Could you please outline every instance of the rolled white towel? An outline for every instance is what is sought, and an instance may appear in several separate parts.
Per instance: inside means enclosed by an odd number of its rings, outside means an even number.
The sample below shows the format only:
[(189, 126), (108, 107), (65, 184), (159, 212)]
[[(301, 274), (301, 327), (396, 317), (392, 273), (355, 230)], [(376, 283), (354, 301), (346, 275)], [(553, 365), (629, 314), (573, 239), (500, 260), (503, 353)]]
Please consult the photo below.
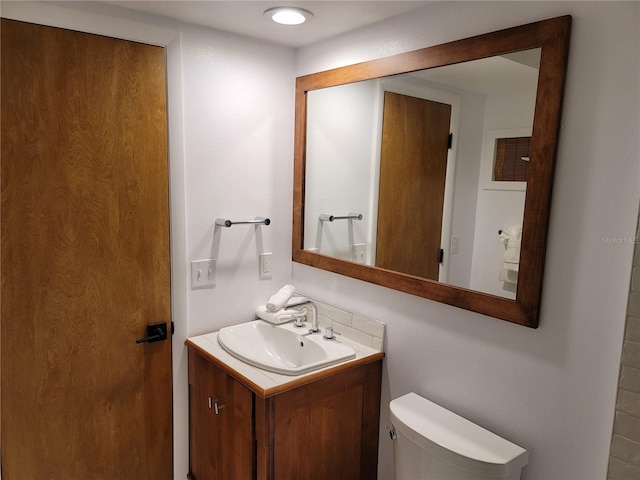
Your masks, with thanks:
[(266, 304), (267, 311), (271, 312), (275, 312), (279, 310), (284, 307), (289, 299), (291, 298), (295, 291), (295, 287), (289, 284), (284, 286), (277, 292), (271, 296)]
[[(289, 306), (299, 304), (303, 302), (307, 302), (309, 298), (302, 296), (293, 296), (286, 302), (286, 306)], [(304, 306), (300, 306), (299, 308), (304, 308)]]

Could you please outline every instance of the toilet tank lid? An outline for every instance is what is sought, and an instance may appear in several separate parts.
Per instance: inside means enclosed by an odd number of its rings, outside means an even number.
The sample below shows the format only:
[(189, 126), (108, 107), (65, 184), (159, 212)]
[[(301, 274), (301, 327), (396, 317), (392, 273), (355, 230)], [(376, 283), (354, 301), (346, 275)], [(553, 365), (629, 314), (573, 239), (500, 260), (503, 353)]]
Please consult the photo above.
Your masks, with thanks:
[(434, 455), (458, 467), (473, 473), (495, 478), (505, 478), (519, 470), (528, 463), (528, 451), (444, 408), (414, 393), (409, 393), (390, 402), (391, 422), (397, 431)]

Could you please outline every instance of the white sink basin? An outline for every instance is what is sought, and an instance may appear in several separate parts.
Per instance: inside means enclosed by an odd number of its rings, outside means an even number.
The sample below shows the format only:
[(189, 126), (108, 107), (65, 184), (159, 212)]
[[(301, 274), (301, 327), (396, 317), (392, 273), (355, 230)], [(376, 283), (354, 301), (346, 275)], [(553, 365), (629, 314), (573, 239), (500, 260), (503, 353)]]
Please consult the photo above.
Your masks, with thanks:
[(291, 325), (278, 326), (272, 325), (261, 320), (256, 320), (250, 322), (223, 328), (219, 331), (218, 342), (227, 352), (239, 359), (254, 366), (270, 371), (287, 375), (297, 375), (338, 363), (355, 357), (355, 351), (350, 345), (334, 340), (324, 340), (321, 333), (303, 336), (308, 330), (303, 328), (298, 332)]

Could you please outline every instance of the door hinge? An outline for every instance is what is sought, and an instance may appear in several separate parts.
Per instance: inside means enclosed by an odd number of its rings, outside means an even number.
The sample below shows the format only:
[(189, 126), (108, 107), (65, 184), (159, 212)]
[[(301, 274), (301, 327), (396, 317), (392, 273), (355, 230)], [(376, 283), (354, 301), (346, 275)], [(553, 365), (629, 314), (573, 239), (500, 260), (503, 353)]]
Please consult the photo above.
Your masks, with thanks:
[(453, 133), (449, 133), (448, 138), (448, 149), (451, 149), (453, 144)]
[(441, 248), (439, 251), (438, 256), (438, 263), (442, 264), (444, 260), (444, 249)]
[(171, 335), (173, 335), (175, 331), (175, 328), (174, 321), (171, 321)]

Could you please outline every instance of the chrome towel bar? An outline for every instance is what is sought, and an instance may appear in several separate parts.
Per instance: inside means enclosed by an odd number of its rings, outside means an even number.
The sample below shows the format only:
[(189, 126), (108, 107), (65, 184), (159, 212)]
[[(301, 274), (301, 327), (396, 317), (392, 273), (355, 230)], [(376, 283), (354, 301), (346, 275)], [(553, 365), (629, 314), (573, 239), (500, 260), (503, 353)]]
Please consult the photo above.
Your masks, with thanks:
[(325, 214), (320, 214), (318, 218), (322, 221), (327, 221), (332, 222), (335, 220), (362, 220), (363, 217), (362, 214), (353, 213), (349, 213), (345, 216), (337, 216)]
[(227, 227), (231, 227), (232, 225), (249, 224), (254, 224), (258, 225), (261, 224), (268, 225), (271, 223), (269, 218), (259, 217), (255, 217), (254, 220), (247, 221), (233, 222), (230, 220), (222, 218), (217, 218), (215, 222), (216, 226)]

